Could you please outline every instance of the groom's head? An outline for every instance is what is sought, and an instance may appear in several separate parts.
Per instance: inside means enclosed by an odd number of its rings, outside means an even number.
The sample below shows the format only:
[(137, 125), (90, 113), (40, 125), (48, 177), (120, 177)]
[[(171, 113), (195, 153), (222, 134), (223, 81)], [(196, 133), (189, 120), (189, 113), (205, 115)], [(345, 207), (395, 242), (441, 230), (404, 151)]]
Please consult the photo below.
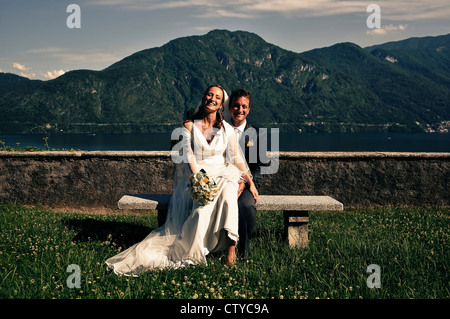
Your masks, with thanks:
[(251, 95), (249, 91), (245, 89), (241, 88), (242, 89), (237, 89), (233, 91), (230, 98), (230, 102), (229, 107), (232, 121), (234, 126), (239, 126), (243, 124), (246, 118), (250, 111)]

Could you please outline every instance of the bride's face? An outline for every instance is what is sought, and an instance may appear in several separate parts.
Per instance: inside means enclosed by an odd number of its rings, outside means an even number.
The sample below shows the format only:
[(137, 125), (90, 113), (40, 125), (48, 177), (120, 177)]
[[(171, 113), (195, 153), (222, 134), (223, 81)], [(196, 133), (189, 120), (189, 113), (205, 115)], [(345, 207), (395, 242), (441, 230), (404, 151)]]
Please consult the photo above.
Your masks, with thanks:
[(221, 88), (215, 87), (213, 87), (208, 90), (203, 98), (203, 102), (204, 108), (207, 111), (211, 112), (215, 112), (220, 108), (222, 107), (223, 99), (223, 92)]

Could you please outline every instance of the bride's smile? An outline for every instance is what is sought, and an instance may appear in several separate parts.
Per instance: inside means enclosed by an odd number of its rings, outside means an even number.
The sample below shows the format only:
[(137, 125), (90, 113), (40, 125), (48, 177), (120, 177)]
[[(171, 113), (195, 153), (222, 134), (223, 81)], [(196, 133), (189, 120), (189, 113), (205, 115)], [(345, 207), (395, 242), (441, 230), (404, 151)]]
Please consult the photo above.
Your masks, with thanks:
[(223, 93), (221, 89), (217, 87), (213, 87), (209, 89), (204, 98), (203, 105), (204, 103), (205, 110), (212, 112), (216, 112), (222, 105), (223, 95)]

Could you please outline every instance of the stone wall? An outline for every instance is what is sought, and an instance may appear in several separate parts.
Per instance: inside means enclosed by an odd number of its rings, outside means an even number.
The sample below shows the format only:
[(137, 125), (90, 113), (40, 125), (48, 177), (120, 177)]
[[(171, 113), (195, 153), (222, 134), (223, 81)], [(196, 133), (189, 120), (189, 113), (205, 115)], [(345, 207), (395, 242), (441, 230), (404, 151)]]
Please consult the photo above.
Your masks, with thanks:
[[(450, 153), (331, 153), (327, 152), (309, 153), (279, 152), (278, 169), (277, 174), (265, 175), (260, 190), (261, 194), (329, 195), (342, 202), (345, 207), (354, 207), (392, 205), (429, 205), (450, 206)], [(34, 152), (30, 153), (8, 152), (0, 152), (0, 203), (12, 202), (24, 204), (39, 204), (56, 207), (107, 207), (114, 208), (122, 195), (132, 193), (149, 193), (170, 194), (172, 189), (172, 178), (175, 166), (170, 157), (170, 152), (124, 152)]]

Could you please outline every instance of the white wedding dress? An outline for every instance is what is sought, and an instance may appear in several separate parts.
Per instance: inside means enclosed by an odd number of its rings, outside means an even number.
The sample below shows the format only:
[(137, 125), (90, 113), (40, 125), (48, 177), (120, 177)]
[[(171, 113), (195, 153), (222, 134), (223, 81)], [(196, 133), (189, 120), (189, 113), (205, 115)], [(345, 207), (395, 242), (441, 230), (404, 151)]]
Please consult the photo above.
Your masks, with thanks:
[[(137, 276), (146, 271), (157, 269), (184, 267), (188, 265), (207, 264), (206, 257), (210, 252), (219, 251), (225, 249), (229, 240), (238, 242), (238, 214), (237, 195), (239, 178), (248, 171), (248, 167), (237, 141), (234, 129), (224, 120), (221, 129), (215, 132), (213, 140), (209, 143), (203, 134), (198, 122), (194, 123), (192, 132), (183, 127), (179, 132), (183, 139), (172, 149), (172, 158), (177, 164), (172, 195), (165, 224), (151, 232), (145, 239), (106, 261), (107, 266), (119, 275), (126, 275)], [(218, 187), (219, 191), (214, 200), (205, 206), (200, 206), (192, 200), (191, 194), (187, 190), (188, 179), (192, 172), (197, 172), (203, 168), (208, 175), (214, 179)]]

